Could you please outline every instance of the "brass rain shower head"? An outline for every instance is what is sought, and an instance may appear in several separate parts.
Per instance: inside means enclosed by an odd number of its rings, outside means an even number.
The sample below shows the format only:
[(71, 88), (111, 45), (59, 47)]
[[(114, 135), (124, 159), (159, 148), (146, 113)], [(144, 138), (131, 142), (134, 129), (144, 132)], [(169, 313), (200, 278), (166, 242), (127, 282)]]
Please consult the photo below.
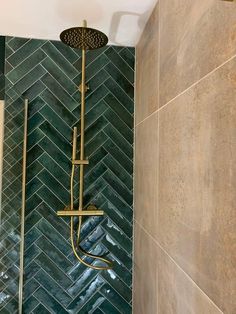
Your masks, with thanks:
[(104, 46), (108, 43), (108, 39), (106, 35), (100, 31), (92, 28), (88, 28), (86, 26), (82, 27), (75, 27), (64, 30), (60, 35), (60, 38), (62, 42), (69, 46), (73, 48), (80, 49), (91, 50), (100, 48)]

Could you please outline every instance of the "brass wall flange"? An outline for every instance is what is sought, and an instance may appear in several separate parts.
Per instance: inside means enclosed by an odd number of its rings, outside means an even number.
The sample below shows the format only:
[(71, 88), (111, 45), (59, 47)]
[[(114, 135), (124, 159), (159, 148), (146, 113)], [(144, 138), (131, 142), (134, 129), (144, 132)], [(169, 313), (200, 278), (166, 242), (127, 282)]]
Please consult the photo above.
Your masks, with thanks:
[[(85, 93), (89, 90), (89, 86), (85, 84), (84, 87), (84, 91)], [(80, 92), (81, 94), (82, 92), (82, 85), (81, 83), (78, 87), (78, 89)]]

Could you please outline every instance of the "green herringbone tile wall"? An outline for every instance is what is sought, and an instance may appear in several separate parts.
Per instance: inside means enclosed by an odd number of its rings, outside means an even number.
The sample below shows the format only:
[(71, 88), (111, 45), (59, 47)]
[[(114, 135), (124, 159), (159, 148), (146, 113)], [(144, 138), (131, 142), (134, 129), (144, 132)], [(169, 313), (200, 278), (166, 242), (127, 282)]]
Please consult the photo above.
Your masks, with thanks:
[(4, 286), (3, 290), (8, 297), (4, 300), (1, 313), (17, 313), (18, 245), (21, 172), (23, 105), (24, 98), (29, 98), (29, 116), (27, 162), (27, 195), (25, 249), (24, 313), (117, 313), (130, 314), (132, 305), (131, 291), (132, 273), (132, 228), (133, 122), (134, 48), (108, 46), (100, 50), (88, 52), (86, 73), (89, 89), (86, 99), (86, 141), (85, 152), (90, 161), (85, 174), (85, 204), (93, 203), (106, 212), (106, 217), (93, 217), (85, 220), (82, 229), (82, 246), (96, 254), (106, 254), (114, 263), (114, 269), (109, 271), (95, 271), (81, 265), (74, 256), (70, 245), (69, 220), (57, 217), (55, 213), (69, 203), (69, 191), (72, 127), (79, 126), (80, 106), (80, 94), (77, 88), (80, 82), (81, 55), (79, 51), (73, 50), (58, 42), (7, 37), (6, 42), (6, 88), (5, 92), (6, 111), (4, 153), (3, 196), (4, 229), (6, 233), (4, 245), (8, 252), (4, 256), (5, 271), (8, 280), (0, 279)]

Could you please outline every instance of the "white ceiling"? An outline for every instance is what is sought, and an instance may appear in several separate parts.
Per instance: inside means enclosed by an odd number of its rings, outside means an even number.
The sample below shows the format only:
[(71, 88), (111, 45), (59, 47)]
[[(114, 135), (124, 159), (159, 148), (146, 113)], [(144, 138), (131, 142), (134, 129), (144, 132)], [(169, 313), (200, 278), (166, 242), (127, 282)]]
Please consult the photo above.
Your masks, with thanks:
[(63, 29), (75, 26), (82, 26), (82, 22), (85, 18), (88, 23), (88, 27), (96, 28), (106, 33), (109, 39), (109, 44), (128, 46), (135, 46), (149, 16), (157, 0), (6, 0), (1, 2), (0, 19), (0, 35), (4, 35), (31, 38), (59, 40), (59, 35)]

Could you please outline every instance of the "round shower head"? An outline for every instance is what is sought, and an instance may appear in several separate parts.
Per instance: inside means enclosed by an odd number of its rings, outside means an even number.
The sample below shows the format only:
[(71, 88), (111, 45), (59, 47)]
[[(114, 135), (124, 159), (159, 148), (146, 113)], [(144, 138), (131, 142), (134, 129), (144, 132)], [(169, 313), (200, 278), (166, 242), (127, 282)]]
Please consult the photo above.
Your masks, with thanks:
[(108, 40), (107, 36), (103, 33), (102, 32), (92, 28), (82, 27), (74, 27), (65, 30), (60, 34), (60, 38), (62, 42), (69, 46), (73, 48), (91, 50), (103, 47), (107, 44)]

